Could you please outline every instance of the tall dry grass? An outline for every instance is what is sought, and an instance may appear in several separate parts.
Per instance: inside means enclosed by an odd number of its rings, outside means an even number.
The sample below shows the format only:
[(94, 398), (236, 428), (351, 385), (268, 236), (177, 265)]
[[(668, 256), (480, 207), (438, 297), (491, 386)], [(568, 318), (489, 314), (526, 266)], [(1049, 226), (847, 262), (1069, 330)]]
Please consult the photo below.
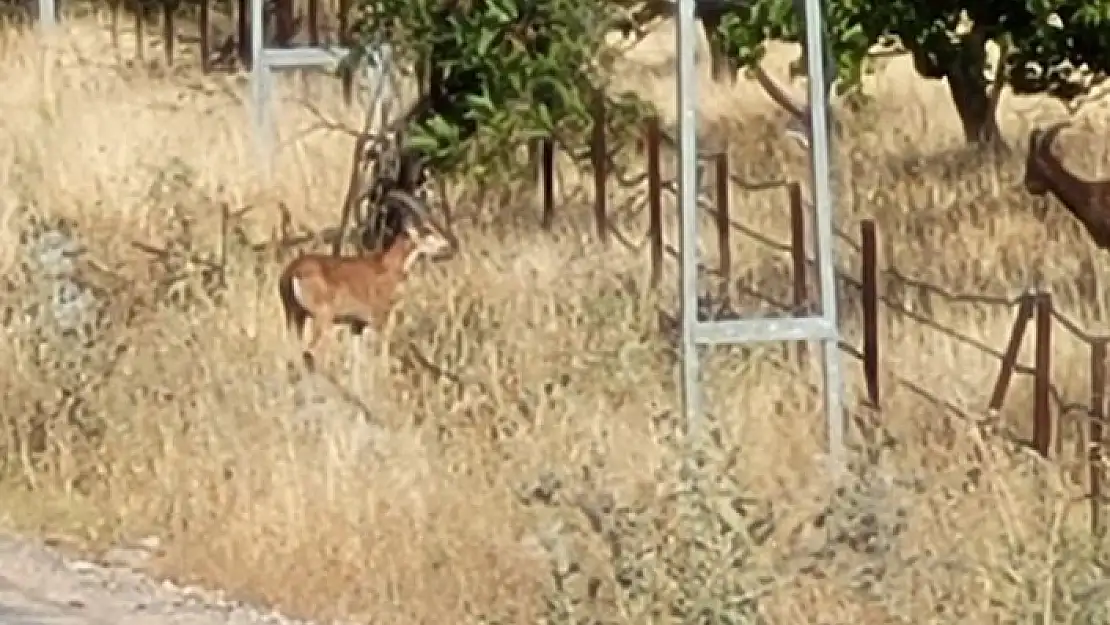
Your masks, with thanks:
[[(451, 262), (421, 267), (411, 280), (387, 354), (363, 345), (356, 374), (340, 342), (332, 342), (331, 381), (308, 379), (287, 365), (296, 355), (281, 327), (275, 281), (280, 265), (261, 245), (280, 224), (279, 203), (306, 228), (332, 223), (343, 188), (349, 145), (342, 135), (300, 132), (314, 123), (286, 84), (279, 106), (283, 141), (270, 180), (258, 171), (240, 86), (234, 79), (185, 79), (118, 71), (100, 29), (77, 21), (51, 43), (18, 31), (2, 35), (0, 184), (5, 260), (2, 427), (2, 522), (23, 531), (74, 534), (90, 548), (153, 533), (166, 544), (158, 570), (305, 614), (380, 623), (601, 622), (1104, 622), (1107, 603), (1072, 453), (1045, 463), (1014, 442), (1028, 436), (1029, 382), (1018, 381), (999, 420), (982, 414), (999, 361), (972, 344), (1004, 345), (1013, 310), (929, 298), (928, 315), (941, 331), (891, 311), (883, 322), (885, 406), (877, 417), (861, 405), (859, 368), (848, 360), (849, 411), (870, 436), (853, 435), (859, 455), (850, 485), (831, 493), (823, 473), (819, 373), (775, 345), (715, 350), (706, 358), (705, 391), (714, 444), (684, 475), (674, 348), (658, 317), (675, 311), (674, 266), (657, 294), (646, 289), (646, 256), (587, 242), (585, 176), (564, 163), (558, 232), (539, 233), (528, 195), (502, 197), (497, 219), (482, 205), (460, 206), (465, 251)], [(851, 233), (863, 216), (879, 221), (886, 266), (943, 289), (1013, 295), (1036, 281), (1055, 289), (1062, 310), (1096, 330), (1106, 317), (1101, 258), (1058, 206), (1028, 199), (1021, 189), (1019, 158), (986, 162), (964, 152), (941, 86), (919, 82), (895, 64), (876, 82), (877, 106), (847, 123), (837, 158), (842, 172), (838, 227)], [(750, 84), (707, 90), (702, 122), (728, 141), (737, 173), (751, 179), (798, 178), (805, 172), (805, 156), (781, 138), (782, 121)], [(785, 254), (736, 234), (732, 269), (743, 287), (780, 300), (788, 291)], [(788, 238), (784, 193), (735, 189), (735, 217), (744, 227), (781, 242)], [(1055, 380), (1065, 400), (1084, 402), (1087, 354), (1082, 343), (1059, 336), (1054, 354)], [(647, 57), (665, 55), (663, 38), (631, 68), (665, 111), (674, 105)], [(233, 220), (225, 272), (215, 269), (223, 205), (252, 210)], [(1068, 160), (1090, 168), (1103, 146), (1073, 132)], [(1034, 104), (1007, 101), (1006, 127), (1018, 144)], [(844, 288), (845, 335), (858, 342), (857, 300)], [(337, 118), (355, 119), (323, 81), (316, 96)], [(837, 261), (846, 274), (858, 271), (857, 255), (842, 244)], [(891, 283), (887, 295), (919, 308), (923, 298)], [(644, 217), (629, 213), (615, 218), (621, 229), (644, 228)], [(923, 397), (917, 388), (953, 404), (954, 411)], [(712, 239), (706, 238), (706, 264), (716, 262)]]

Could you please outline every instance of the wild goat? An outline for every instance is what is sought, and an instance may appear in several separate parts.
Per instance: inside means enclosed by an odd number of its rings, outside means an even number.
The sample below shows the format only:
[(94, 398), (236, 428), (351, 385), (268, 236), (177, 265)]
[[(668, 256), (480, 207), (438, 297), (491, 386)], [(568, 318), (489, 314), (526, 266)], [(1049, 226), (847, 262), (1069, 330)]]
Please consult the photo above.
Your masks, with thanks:
[[(422, 255), (438, 259), (456, 248), (456, 241), (443, 228), (434, 222), (413, 198), (397, 195), (386, 205), (392, 208), (402, 205), (398, 231), (385, 250), (365, 256), (334, 256), (322, 254), (305, 254), (291, 261), (282, 272), (279, 282), (279, 292), (287, 326), (296, 334), (298, 341), (303, 341), (305, 323), (312, 318), (311, 337), (303, 352), (304, 362), (310, 370), (315, 368), (316, 352), (325, 334), (337, 323), (349, 326), (354, 334), (359, 335), (369, 326), (380, 337), (393, 307), (400, 286), (414, 262)], [(432, 224), (435, 228), (426, 235), (420, 234), (412, 222), (417, 215), (425, 225)]]
[(1033, 195), (1042, 196), (1049, 192), (1056, 196), (1069, 212), (1082, 223), (1096, 244), (1103, 249), (1110, 248), (1110, 181), (1094, 181), (1082, 179), (1066, 169), (1052, 151), (1053, 142), (1060, 132), (1067, 126), (1069, 122), (1060, 122), (1045, 129), (1036, 129), (1031, 132), (1024, 181), (1025, 189)]

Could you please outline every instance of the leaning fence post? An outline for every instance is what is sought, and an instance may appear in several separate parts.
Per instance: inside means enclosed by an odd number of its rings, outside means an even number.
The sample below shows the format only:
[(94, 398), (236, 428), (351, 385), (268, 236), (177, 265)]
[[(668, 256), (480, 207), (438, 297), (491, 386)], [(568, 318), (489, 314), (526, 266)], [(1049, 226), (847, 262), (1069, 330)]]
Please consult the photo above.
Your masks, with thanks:
[(595, 202), (594, 206), (597, 237), (602, 244), (608, 244), (607, 209), (607, 198), (608, 160), (606, 138), (606, 115), (604, 95), (599, 91), (595, 95), (593, 101), (593, 125), (591, 141), (591, 159), (594, 172)]
[(861, 222), (862, 274), (861, 278), (862, 288), (864, 334), (863, 341), (864, 370), (869, 399), (873, 409), (880, 410), (879, 352), (878, 327), (878, 267), (876, 230), (874, 220), (868, 219)]
[(715, 157), (716, 200), (717, 206), (716, 222), (718, 233), (718, 248), (720, 267), (720, 275), (726, 289), (731, 277), (731, 257), (730, 234), (731, 229), (730, 216), (730, 201), (729, 196), (730, 176), (729, 159), (726, 145)]
[[(1051, 295), (1045, 291), (1036, 295), (1036, 327), (1034, 401), (1034, 446), (1043, 457), (1048, 457), (1053, 434), (1051, 419), (1050, 390), (1051, 376), (1051, 349), (1052, 303)], [(1061, 444), (1059, 436), (1057, 436), (1057, 448)]]
[(1103, 536), (1103, 527), (1101, 510), (1102, 502), (1102, 484), (1103, 432), (1104, 420), (1106, 416), (1107, 346), (1106, 339), (1100, 339), (1091, 344), (1091, 418), (1089, 424), (1088, 453), (1090, 477), (1091, 525), (1092, 533), (1096, 536)]
[(651, 264), (650, 285), (655, 287), (661, 278), (663, 262), (662, 186), (660, 154), (661, 132), (659, 118), (653, 116), (648, 120), (647, 131), (647, 171), (648, 177), (649, 231)]
[(1012, 331), (1001, 361), (999, 373), (988, 404), (988, 409), (992, 411), (1000, 411), (1011, 381), (1025, 334), (1034, 312), (1035, 299), (1033, 293), (1025, 293), (1019, 299), (1019, 306)]

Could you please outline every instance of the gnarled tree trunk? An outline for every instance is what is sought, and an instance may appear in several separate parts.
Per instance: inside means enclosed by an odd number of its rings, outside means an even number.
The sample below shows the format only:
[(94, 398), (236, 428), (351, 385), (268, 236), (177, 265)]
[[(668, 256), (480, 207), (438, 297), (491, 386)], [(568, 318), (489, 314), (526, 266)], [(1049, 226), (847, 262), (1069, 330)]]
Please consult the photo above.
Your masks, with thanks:
[(949, 91), (961, 122), (966, 141), (972, 145), (984, 147), (1005, 147), (997, 120), (997, 97), (985, 75), (987, 61), (985, 43), (976, 37), (968, 36), (960, 47), (960, 52), (945, 70)]
[(982, 148), (1007, 150), (997, 120), (997, 109), (1004, 80), (1004, 73), (999, 71), (993, 83), (985, 76), (988, 61), (986, 48), (987, 36), (980, 28), (974, 28), (957, 42), (950, 45), (938, 46), (936, 42), (922, 45), (908, 44), (917, 72), (925, 78), (946, 78), (950, 94), (957, 111), (967, 144)]
[(1003, 142), (996, 116), (996, 109), (978, 75), (970, 75), (966, 68), (951, 68), (947, 76), (949, 90), (958, 113), (966, 140), (970, 145), (984, 146), (1002, 146)]

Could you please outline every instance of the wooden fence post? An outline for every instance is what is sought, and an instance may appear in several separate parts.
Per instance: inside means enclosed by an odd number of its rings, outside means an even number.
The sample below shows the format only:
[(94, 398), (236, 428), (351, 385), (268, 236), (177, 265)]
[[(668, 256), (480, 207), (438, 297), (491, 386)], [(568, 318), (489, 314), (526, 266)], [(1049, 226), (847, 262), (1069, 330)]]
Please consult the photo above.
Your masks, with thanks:
[(280, 47), (292, 45), (297, 35), (298, 20), (295, 15), (294, 0), (272, 0), (269, 4), (267, 13), (272, 12), (273, 26), (273, 43)]
[[(800, 182), (793, 182), (788, 185), (790, 219), (791, 223), (791, 250), (793, 290), (793, 316), (806, 316), (810, 311), (808, 289), (808, 272), (806, 248), (806, 214)], [(799, 340), (796, 344), (796, 355), (799, 363), (805, 362), (808, 352), (808, 342)]]
[[(320, 47), (319, 0), (308, 0), (307, 15), (307, 24), (309, 40), (309, 44), (314, 47)], [(292, 0), (288, 0), (291, 8), (293, 4)]]
[(545, 230), (550, 230), (553, 224), (554, 214), (554, 159), (555, 153), (553, 140), (549, 138), (540, 139), (539, 145), (540, 157), (539, 161), (540, 171), (542, 200), (541, 227)]
[(136, 57), (138, 61), (143, 61), (145, 57), (145, 25), (146, 9), (145, 0), (138, 0), (134, 7), (134, 26), (136, 42)]
[(717, 212), (716, 221), (718, 233), (718, 247), (720, 266), (720, 274), (727, 294), (728, 285), (731, 279), (731, 255), (730, 234), (731, 230), (729, 189), (730, 185), (730, 175), (729, 158), (726, 145), (715, 157), (715, 177)]
[[(1034, 396), (1034, 446), (1043, 457), (1048, 457), (1053, 434), (1051, 419), (1050, 388), (1051, 380), (1051, 357), (1052, 301), (1050, 293), (1042, 292), (1036, 295), (1036, 330)], [(1061, 437), (1057, 436), (1057, 448), (1061, 445)]]
[(791, 229), (791, 248), (793, 279), (793, 293), (794, 315), (803, 316), (809, 313), (809, 301), (807, 285), (807, 277), (808, 271), (806, 253), (806, 224), (804, 203), (802, 197), (801, 186), (797, 181), (789, 184), (789, 194)]
[(869, 400), (874, 409), (880, 410), (879, 352), (878, 311), (878, 268), (876, 228), (873, 220), (868, 219), (861, 221), (862, 277), (861, 275), (864, 332), (863, 341), (864, 371)]
[(663, 260), (662, 187), (660, 153), (661, 136), (660, 121), (656, 116), (648, 120), (647, 131), (647, 158), (649, 221), (649, 229), (648, 234), (650, 242), (651, 270), (649, 282), (651, 286), (657, 286), (662, 274)]
[(119, 19), (122, 0), (109, 0), (110, 26), (110, 38), (111, 44), (116, 54), (119, 55)]
[(1091, 525), (1092, 534), (1101, 538), (1104, 530), (1101, 511), (1102, 507), (1102, 470), (1104, 435), (1104, 421), (1106, 417), (1107, 347), (1106, 339), (1100, 339), (1091, 344), (1091, 418), (1089, 424), (1088, 453), (1090, 477)]
[(1027, 329), (1033, 315), (1035, 302), (1033, 294), (1027, 293), (1020, 298), (1018, 310), (1010, 337), (1002, 358), (999, 374), (997, 379), (988, 404), (988, 409), (992, 411), (1000, 410), (1011, 382), (1021, 346)]
[(211, 0), (200, 0), (199, 13), (199, 40), (201, 68), (202, 73), (206, 74), (210, 73), (211, 69), (210, 63), (211, 59), (211, 46), (209, 29), (210, 27), (210, 4)]
[(591, 160), (594, 171), (595, 201), (595, 213), (596, 231), (598, 239), (602, 244), (608, 244), (607, 207), (607, 198), (608, 160), (606, 136), (606, 113), (604, 96), (600, 91), (594, 94), (593, 105), (593, 124), (591, 144)]
[(176, 31), (174, 18), (179, 5), (179, 0), (162, 0), (163, 20), (163, 41), (165, 62), (167, 67), (172, 67), (174, 60), (174, 48)]
[(238, 45), (240, 62), (245, 69), (252, 68), (250, 30), (250, 0), (238, 0), (237, 5), (237, 15)]

